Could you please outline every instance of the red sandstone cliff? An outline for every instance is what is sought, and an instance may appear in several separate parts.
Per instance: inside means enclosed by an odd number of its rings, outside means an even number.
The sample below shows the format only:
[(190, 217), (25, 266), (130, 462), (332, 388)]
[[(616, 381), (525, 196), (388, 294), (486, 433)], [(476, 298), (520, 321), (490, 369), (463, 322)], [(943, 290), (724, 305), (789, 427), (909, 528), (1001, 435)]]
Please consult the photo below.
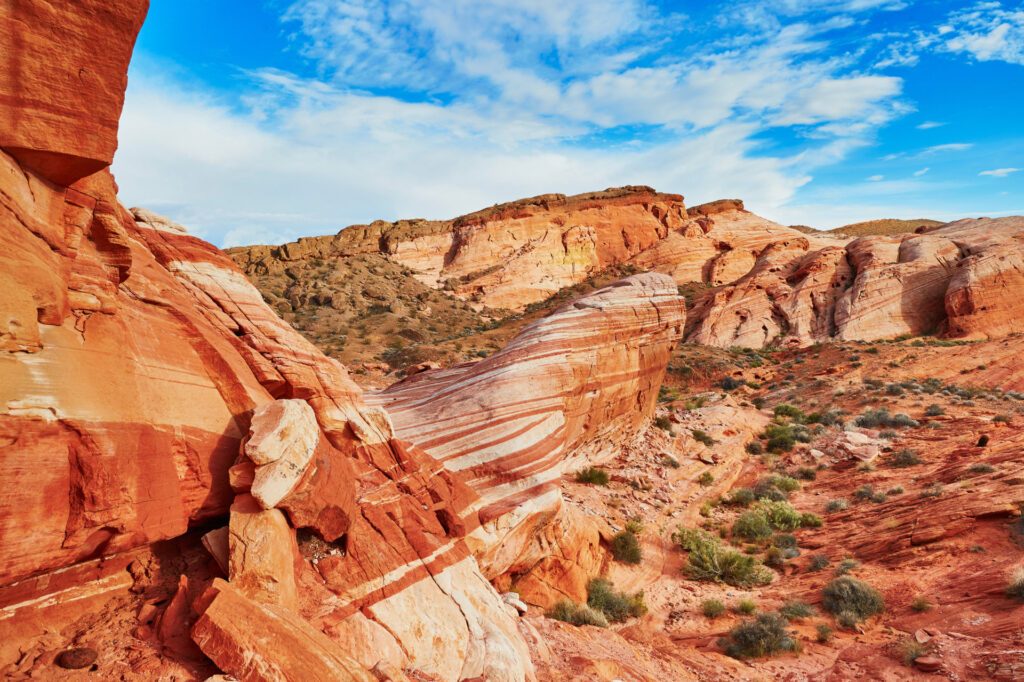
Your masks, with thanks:
[[(517, 494), (495, 492), (494, 481), (560, 471), (573, 449), (601, 433), (588, 415), (600, 414), (634, 428), (648, 415), (671, 348), (682, 332), (683, 307), (671, 284), (651, 276), (607, 290), (537, 326), (509, 352), (465, 371), (499, 398), (494, 409), (473, 415), (475, 429), (498, 428), (504, 380), (487, 368), (501, 361), (521, 377), (520, 390), (539, 391), (530, 378), (540, 364), (553, 361), (567, 371), (547, 373), (558, 396), (536, 395), (562, 432), (551, 449), (516, 454), (519, 463), (505, 474), (466, 473), (411, 443), (429, 430), (426, 414), (397, 436), (384, 409), (369, 406), (345, 370), (280, 320), (227, 256), (167, 220), (121, 207), (109, 172), (130, 47), (147, 4), (90, 2), (55, 14), (48, 2), (24, 0), (0, 11), (19, 44), (4, 57), (30, 65), (9, 64), (1, 95), (7, 108), (0, 160), (0, 477), (8, 494), (0, 501), (0, 630), (4, 660), (17, 659), (19, 640), (44, 622), (62, 622), (149, 575), (146, 553), (158, 541), (178, 537), (200, 525), (220, 525), (203, 538), (228, 580), (181, 581), (178, 593), (142, 638), (156, 637), (171, 657), (204, 655), (226, 672), (245, 680), (369, 679), (405, 668), (440, 679), (526, 680), (534, 671), (517, 616), (482, 574), (476, 558), (499, 549), (479, 546), (480, 520), (510, 514), (539, 528), (549, 519), (530, 505), (547, 490), (526, 484)], [(326, 549), (311, 557), (301, 554), (295, 530), (308, 529)], [(68, 73), (95, 86), (65, 91)]]

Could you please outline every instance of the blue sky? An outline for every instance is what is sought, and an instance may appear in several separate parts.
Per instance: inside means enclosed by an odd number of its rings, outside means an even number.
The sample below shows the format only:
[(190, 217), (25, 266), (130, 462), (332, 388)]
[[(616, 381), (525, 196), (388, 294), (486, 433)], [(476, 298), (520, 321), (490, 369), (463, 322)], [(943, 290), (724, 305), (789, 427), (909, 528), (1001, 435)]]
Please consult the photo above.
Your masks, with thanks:
[(114, 169), (124, 202), (164, 213), (220, 246), (283, 241), (377, 219), (452, 217), (502, 201), (549, 192), (573, 193), (626, 184), (645, 184), (684, 195), (690, 205), (725, 197), (743, 198), (750, 209), (779, 222), (827, 228), (875, 217), (958, 217), (1024, 214), (1024, 2), (951, 2), (940, 0), (731, 0), (722, 2), (618, 0), (153, 0), (133, 58)]

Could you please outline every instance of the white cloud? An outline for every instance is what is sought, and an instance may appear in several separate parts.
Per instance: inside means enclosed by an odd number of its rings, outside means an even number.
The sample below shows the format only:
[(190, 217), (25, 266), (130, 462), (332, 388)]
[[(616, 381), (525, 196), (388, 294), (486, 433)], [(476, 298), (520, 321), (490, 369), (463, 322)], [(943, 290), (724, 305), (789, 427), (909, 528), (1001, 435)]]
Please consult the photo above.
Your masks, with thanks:
[(947, 143), (938, 145), (931, 146), (921, 151), (919, 155), (924, 156), (932, 155), (947, 152), (956, 152), (969, 150), (974, 146), (973, 143)]
[[(125, 199), (165, 213), (219, 244), (283, 240), (378, 218), (449, 217), (503, 200), (554, 191), (575, 192), (616, 185), (644, 183), (700, 201), (735, 195), (768, 208), (785, 205), (818, 169), (869, 143), (878, 127), (910, 110), (901, 100), (902, 79), (858, 70), (856, 54), (834, 54), (826, 35), (853, 22), (844, 15), (790, 23), (731, 44), (729, 36), (689, 51), (665, 48), (687, 24), (678, 16), (665, 16), (644, 0), (299, 0), (286, 13), (295, 46), (317, 64), (319, 77), (301, 77), (269, 67), (247, 71), (244, 92), (227, 98), (154, 78), (144, 67), (133, 67), (115, 167)], [(900, 2), (851, 0), (815, 3), (814, 12), (851, 12), (896, 8)], [(800, 143), (782, 152), (763, 146), (767, 132), (786, 127)], [(781, 15), (796, 11), (798, 3), (779, 2), (768, 9)]]
[(927, 167), (918, 170), (913, 173), (914, 178), (915, 177), (921, 177), (927, 174), (930, 170), (931, 169)]
[(873, 182), (879, 182), (884, 180), (886, 176), (882, 175), (872, 175), (867, 178), (868, 181)]
[(915, 127), (918, 129), (923, 130), (927, 130), (936, 128), (941, 127), (947, 124), (943, 122), (925, 121)]
[(950, 17), (944, 31), (940, 31), (941, 49), (956, 53), (966, 53), (980, 61), (988, 61), (995, 60), (1024, 65), (1024, 6), (1014, 10), (1004, 9), (1000, 2), (982, 2), (969, 9), (953, 13)]
[(1001, 178), (1020, 171), (1020, 169), (1018, 168), (1007, 167), (1009, 168), (1001, 168), (983, 171), (979, 173), (979, 176), (988, 176)]

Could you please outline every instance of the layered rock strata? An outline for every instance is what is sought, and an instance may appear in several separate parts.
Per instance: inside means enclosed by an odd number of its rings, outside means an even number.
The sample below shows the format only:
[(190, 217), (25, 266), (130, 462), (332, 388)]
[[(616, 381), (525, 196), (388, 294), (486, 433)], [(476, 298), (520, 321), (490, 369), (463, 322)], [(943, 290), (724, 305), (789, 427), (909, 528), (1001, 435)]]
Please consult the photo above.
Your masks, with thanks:
[(558, 481), (562, 474), (586, 464), (584, 445), (602, 440), (625, 443), (652, 414), (668, 360), (684, 329), (685, 306), (671, 278), (653, 272), (632, 276), (567, 305), (524, 329), (507, 347), (483, 361), (419, 373), (368, 399), (389, 411), (399, 437), (416, 442), (451, 471), (461, 473), (481, 498), (468, 509), (477, 513), (481, 526), (469, 534), (469, 542), (488, 579), (507, 573), (521, 577), (531, 567), (562, 550), (583, 556), (592, 576), (598, 537), (583, 520), (560, 518), (561, 500)]

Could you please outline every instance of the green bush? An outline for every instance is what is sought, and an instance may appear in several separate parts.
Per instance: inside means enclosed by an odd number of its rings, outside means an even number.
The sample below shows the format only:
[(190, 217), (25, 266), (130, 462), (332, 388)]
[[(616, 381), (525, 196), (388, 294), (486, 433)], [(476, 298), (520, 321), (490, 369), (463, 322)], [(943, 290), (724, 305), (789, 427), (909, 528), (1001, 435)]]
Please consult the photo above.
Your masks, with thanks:
[(755, 557), (746, 555), (732, 548), (722, 546), (718, 539), (704, 531), (681, 528), (673, 537), (682, 549), (690, 553), (683, 573), (693, 580), (720, 582), (737, 587), (747, 587), (770, 583), (773, 575)]
[(756, 499), (754, 492), (749, 488), (740, 488), (731, 492), (725, 503), (731, 506), (749, 507)]
[(882, 595), (872, 587), (866, 583), (850, 576), (842, 576), (831, 581), (823, 590), (823, 605), (826, 610), (834, 615), (842, 613), (853, 613), (860, 621), (883, 611), (885, 607)]
[(647, 612), (642, 591), (631, 595), (615, 591), (614, 586), (610, 581), (600, 578), (593, 578), (587, 585), (588, 596), (587, 604), (590, 608), (603, 614), (610, 622), (621, 622), (631, 617), (640, 617)]
[(901, 655), (904, 663), (910, 667), (917, 659), (927, 654), (929, 650), (927, 646), (916, 641), (916, 639), (908, 637), (901, 642), (900, 647)]
[(833, 631), (832, 627), (826, 624), (820, 624), (816, 626), (817, 640), (818, 642), (824, 644), (830, 642), (833, 635)]
[(806, 481), (812, 481), (816, 479), (817, 471), (814, 467), (799, 467), (795, 472), (794, 478)]
[(728, 376), (720, 379), (719, 386), (726, 391), (731, 391), (745, 385), (746, 381), (742, 379), (736, 379)]
[(585, 605), (576, 604), (570, 601), (559, 601), (551, 610), (546, 613), (547, 617), (563, 621), (577, 626), (588, 625), (600, 627), (608, 627), (608, 622), (604, 615), (596, 611)]
[(920, 464), (921, 460), (917, 452), (911, 449), (903, 449), (890, 456), (889, 463), (893, 466), (899, 468), (904, 468)]
[(825, 555), (819, 554), (811, 557), (811, 559), (808, 565), (808, 570), (814, 572), (820, 571), (826, 568), (830, 565), (830, 559)]
[(704, 430), (694, 429), (690, 431), (694, 439), (708, 447), (714, 446), (717, 442), (708, 434)]
[(671, 456), (665, 455), (661, 461), (661, 465), (670, 468), (679, 468), (680, 464), (678, 460)]
[(672, 424), (670, 419), (666, 416), (659, 416), (654, 419), (654, 425), (659, 428), (667, 432), (671, 432), (672, 428)]
[(709, 471), (705, 471), (698, 477), (697, 481), (700, 485), (705, 487), (710, 486), (714, 482), (714, 478), (713, 474)]
[(811, 605), (799, 600), (791, 600), (786, 602), (778, 610), (779, 614), (790, 621), (799, 620), (813, 616), (817, 612)]
[(849, 611), (844, 611), (836, 614), (836, 621), (839, 626), (846, 629), (854, 629), (860, 621), (857, 615)]
[(727, 655), (738, 659), (763, 657), (786, 651), (795, 651), (799, 648), (796, 640), (786, 631), (787, 622), (782, 616), (772, 613), (758, 615), (755, 619), (739, 624), (730, 631), (728, 636), (720, 641)]
[(748, 454), (755, 455), (760, 455), (764, 453), (764, 448), (759, 440), (755, 440), (746, 444), (745, 449)]
[(852, 558), (846, 558), (841, 561), (835, 570), (835, 576), (842, 576), (854, 570), (860, 566), (860, 562)]
[(796, 511), (788, 502), (782, 501), (769, 501), (765, 500), (758, 503), (756, 509), (764, 513), (772, 527), (777, 530), (790, 531), (800, 528), (803, 524), (803, 515)]
[(618, 561), (629, 564), (639, 564), (642, 560), (642, 549), (636, 533), (627, 528), (613, 536), (611, 543), (611, 551), (614, 558)]
[(979, 464), (974, 464), (969, 467), (969, 472), (975, 474), (980, 474), (991, 473), (995, 471), (995, 467), (989, 464), (983, 463), (977, 463)]
[(711, 620), (719, 617), (724, 614), (726, 609), (724, 603), (717, 599), (707, 599), (702, 602), (701, 606), (703, 615)]
[(823, 524), (821, 517), (813, 513), (805, 512), (800, 515), (800, 521), (801, 527), (808, 528), (820, 528)]
[(849, 505), (848, 501), (842, 498), (838, 498), (829, 501), (826, 505), (825, 509), (827, 513), (835, 513), (846, 510)]
[(910, 605), (912, 610), (920, 613), (928, 611), (932, 609), (933, 605), (927, 597), (919, 595), (913, 599)]
[(591, 484), (605, 486), (609, 483), (609, 475), (605, 470), (595, 467), (588, 467), (581, 470), (576, 473), (576, 481), (579, 483)]
[(774, 416), (778, 418), (788, 418), (799, 423), (804, 421), (806, 415), (798, 407), (788, 404), (780, 404), (773, 409)]
[(880, 408), (867, 411), (856, 419), (857, 426), (868, 428), (906, 428), (919, 426), (918, 422), (912, 419), (906, 414), (900, 413), (893, 415), (885, 408)]
[(738, 601), (733, 609), (738, 613), (744, 615), (753, 615), (757, 610), (756, 602), (748, 598), (743, 598)]
[(793, 449), (797, 441), (797, 432), (791, 424), (782, 424), (774, 423), (767, 426), (761, 437), (767, 441), (765, 446), (768, 451), (776, 454), (787, 452)]
[(764, 540), (772, 536), (772, 526), (767, 517), (761, 510), (748, 510), (739, 516), (732, 526), (732, 533), (747, 540), (752, 541)]
[(925, 416), (932, 417), (941, 416), (945, 414), (944, 410), (941, 405), (936, 404), (932, 404), (927, 406), (924, 412)]

